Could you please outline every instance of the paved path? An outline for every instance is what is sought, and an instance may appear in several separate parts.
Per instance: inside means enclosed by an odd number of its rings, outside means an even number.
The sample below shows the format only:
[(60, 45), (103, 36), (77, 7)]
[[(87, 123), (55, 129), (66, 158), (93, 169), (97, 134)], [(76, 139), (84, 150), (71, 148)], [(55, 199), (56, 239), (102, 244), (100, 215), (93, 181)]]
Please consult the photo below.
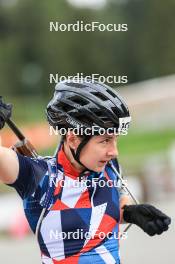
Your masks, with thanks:
[(158, 209), (159, 208), (170, 216), (172, 217), (172, 223), (168, 231), (160, 236), (150, 237), (145, 233), (141, 230), (135, 226), (132, 226), (128, 233), (128, 239), (120, 241), (122, 260), (122, 264), (164, 264), (166, 263), (171, 264), (175, 264), (175, 199), (170, 202), (161, 203), (157, 204)]

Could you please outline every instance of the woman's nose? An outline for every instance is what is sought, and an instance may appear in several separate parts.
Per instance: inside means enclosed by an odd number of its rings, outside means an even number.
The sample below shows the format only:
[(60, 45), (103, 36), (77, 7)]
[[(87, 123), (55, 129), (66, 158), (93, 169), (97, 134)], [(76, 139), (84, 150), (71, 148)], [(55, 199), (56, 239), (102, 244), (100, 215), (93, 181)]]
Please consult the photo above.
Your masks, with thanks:
[(116, 142), (114, 142), (116, 143), (112, 145), (108, 151), (107, 154), (109, 156), (112, 158), (116, 158), (114, 157), (118, 156), (118, 150)]

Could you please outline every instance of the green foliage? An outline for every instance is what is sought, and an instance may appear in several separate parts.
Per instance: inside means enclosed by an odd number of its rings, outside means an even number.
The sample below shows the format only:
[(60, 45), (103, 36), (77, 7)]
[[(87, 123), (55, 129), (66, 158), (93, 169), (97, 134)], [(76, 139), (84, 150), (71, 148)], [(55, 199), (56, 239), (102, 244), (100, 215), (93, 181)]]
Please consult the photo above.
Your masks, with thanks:
[[(135, 82), (163, 75), (174, 73), (175, 61), (175, 37), (173, 33), (175, 29), (174, 11), (175, 7), (175, 2), (172, 0), (162, 1), (164, 0), (149, 1), (139, 0), (118, 1), (108, 0), (107, 5), (104, 9), (97, 10), (83, 9), (78, 9), (70, 5), (64, 0), (54, 0), (50, 2), (45, 0), (19, 0), (16, 5), (7, 7), (0, 0), (0, 93), (4, 95), (36, 95), (43, 98), (51, 94), (54, 84), (49, 84), (49, 73), (64, 75), (73, 75), (78, 72), (82, 72), (86, 75), (96, 73), (107, 75), (111, 74), (120, 75), (128, 75), (129, 82)], [(78, 19), (85, 22), (98, 21), (102, 23), (127, 23), (129, 28), (128, 33), (104, 32), (49, 32), (49, 21), (57, 21), (61, 23), (75, 23)]]

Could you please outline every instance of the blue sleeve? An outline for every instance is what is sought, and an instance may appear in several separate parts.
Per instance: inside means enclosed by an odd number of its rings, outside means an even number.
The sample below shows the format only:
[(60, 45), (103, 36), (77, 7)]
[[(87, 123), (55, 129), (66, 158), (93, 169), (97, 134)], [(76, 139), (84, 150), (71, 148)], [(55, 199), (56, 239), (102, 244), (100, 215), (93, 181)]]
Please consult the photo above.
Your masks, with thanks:
[(47, 162), (43, 160), (39, 159), (34, 159), (29, 157), (23, 156), (17, 153), (18, 158), (19, 162), (19, 172), (18, 176), (16, 180), (13, 184), (8, 184), (8, 186), (15, 188), (18, 193), (22, 199), (26, 198), (34, 192), (38, 186), (39, 183), (46, 173), (47, 171)]

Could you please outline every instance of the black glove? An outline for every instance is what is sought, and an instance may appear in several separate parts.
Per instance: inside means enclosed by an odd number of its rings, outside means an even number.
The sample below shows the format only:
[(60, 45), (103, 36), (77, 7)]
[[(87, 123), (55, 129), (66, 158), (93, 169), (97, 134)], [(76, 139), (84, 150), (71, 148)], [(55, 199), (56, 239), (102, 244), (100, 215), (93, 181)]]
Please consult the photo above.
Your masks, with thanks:
[(160, 235), (161, 234), (165, 231), (167, 231), (171, 222), (171, 218), (169, 217), (153, 206), (148, 204), (141, 204), (139, 205), (126, 205), (121, 209), (124, 209), (123, 216), (123, 218), (126, 222), (135, 224), (139, 226), (142, 230), (148, 234), (148, 235), (153, 236), (156, 234)]
[(12, 109), (12, 105), (10, 104), (3, 103), (2, 98), (2, 96), (0, 96), (0, 129), (2, 129), (4, 127), (5, 123), (5, 121), (9, 119), (11, 117)]

